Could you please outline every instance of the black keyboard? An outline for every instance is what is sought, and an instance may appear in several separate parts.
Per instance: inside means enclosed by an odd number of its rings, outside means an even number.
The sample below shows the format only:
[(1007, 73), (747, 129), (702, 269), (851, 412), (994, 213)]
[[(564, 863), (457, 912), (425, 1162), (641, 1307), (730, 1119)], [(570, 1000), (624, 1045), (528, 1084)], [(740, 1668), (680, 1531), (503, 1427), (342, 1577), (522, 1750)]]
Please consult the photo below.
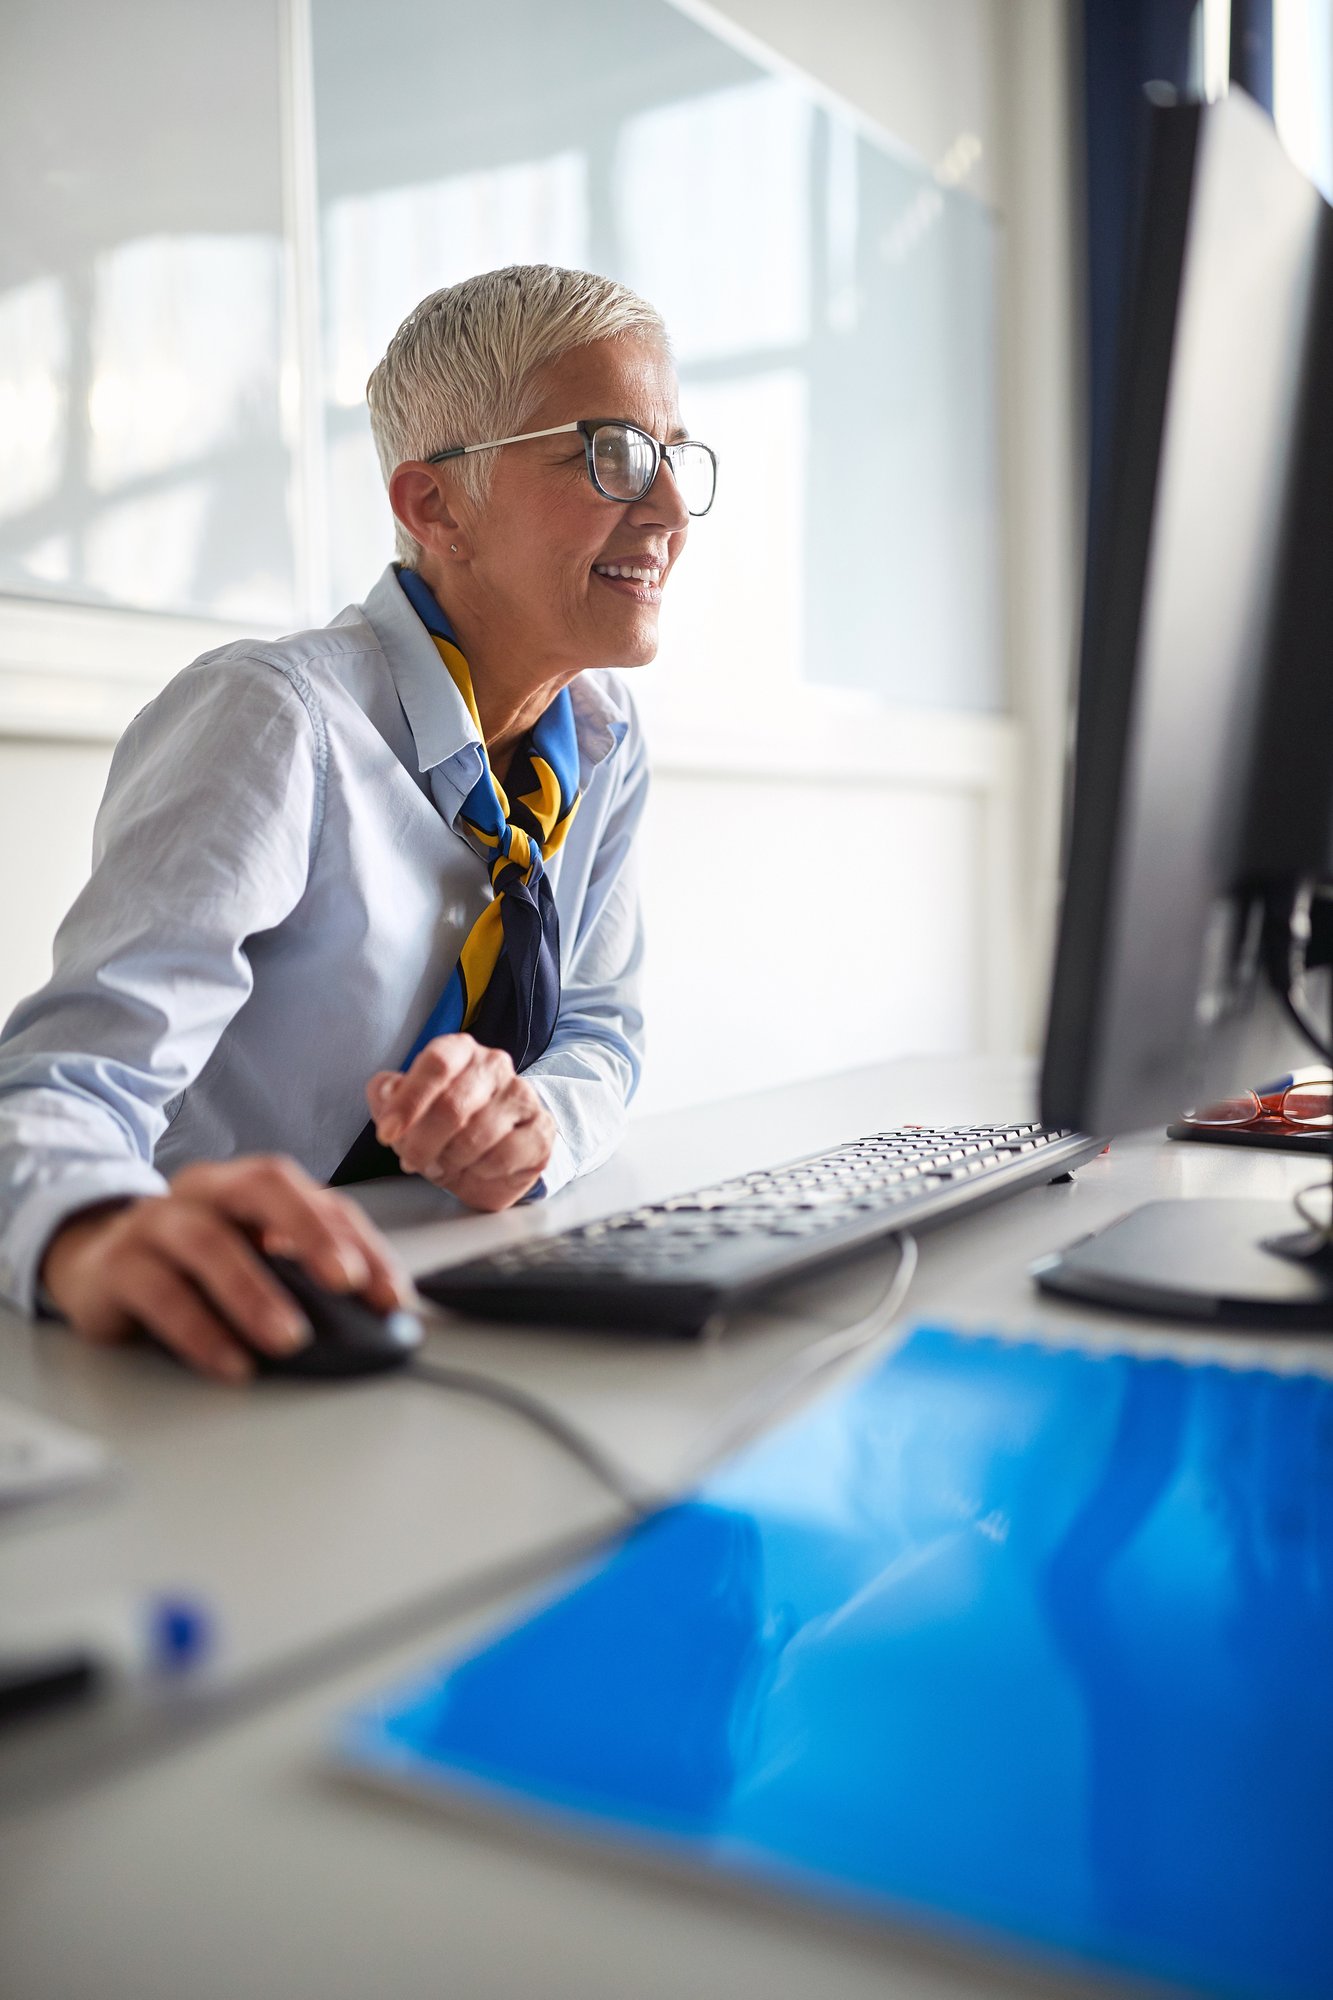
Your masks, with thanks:
[(1022, 1123), (1005, 1126), (907, 1127), (857, 1138), (820, 1155), (769, 1170), (753, 1172), (418, 1277), (417, 1289), (431, 1300), (472, 1315), (529, 1323), (608, 1327), (649, 1335), (695, 1336), (743, 1300), (903, 1229), (917, 1231), (1031, 1184), (1059, 1178), (1102, 1149), (1103, 1141)]

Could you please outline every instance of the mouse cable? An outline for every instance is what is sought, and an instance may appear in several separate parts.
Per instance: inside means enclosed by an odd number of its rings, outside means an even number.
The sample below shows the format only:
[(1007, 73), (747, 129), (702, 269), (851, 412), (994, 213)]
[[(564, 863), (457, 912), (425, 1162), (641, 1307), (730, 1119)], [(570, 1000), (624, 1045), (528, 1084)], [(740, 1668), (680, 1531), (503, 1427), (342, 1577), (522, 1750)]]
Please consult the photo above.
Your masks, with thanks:
[(1289, 990), (1282, 997), (1287, 1011), (1295, 1024), (1325, 1062), (1333, 1064), (1333, 1044), (1323, 1037), (1313, 1018), (1307, 1011), (1301, 997), (1295, 991)]
[(544, 1433), (589, 1471), (635, 1518), (643, 1519), (670, 1503), (670, 1496), (655, 1493), (552, 1405), (542, 1399), (499, 1378), (475, 1371), (413, 1358), (404, 1372), (410, 1377), (444, 1390), (488, 1400), (516, 1415)]
[[(916, 1240), (905, 1230), (891, 1237), (899, 1255), (890, 1282), (871, 1309), (852, 1323), (817, 1340), (739, 1401), (705, 1437), (700, 1449), (693, 1457), (683, 1484), (688, 1485), (709, 1466), (750, 1439), (798, 1387), (878, 1340), (897, 1317), (911, 1284), (918, 1259)], [(506, 1381), (478, 1371), (413, 1358), (404, 1372), (411, 1378), (450, 1391), (493, 1402), (539, 1429), (591, 1473), (639, 1521), (673, 1504), (679, 1495), (654, 1491), (550, 1403)]]
[(1303, 881), (1279, 904), (1271, 905), (1266, 913), (1269, 976), (1280, 1001), (1294, 1024), (1324, 1062), (1333, 1064), (1333, 1045), (1310, 1013), (1304, 989), (1309, 957), (1314, 935), (1314, 905), (1329, 900), (1326, 886)]
[(1298, 1215), (1325, 1254), (1333, 1247), (1333, 1213), (1322, 1213), (1312, 1210), (1310, 1205), (1312, 1197), (1330, 1197), (1330, 1182), (1326, 1179), (1306, 1186), (1293, 1193), (1292, 1201)]

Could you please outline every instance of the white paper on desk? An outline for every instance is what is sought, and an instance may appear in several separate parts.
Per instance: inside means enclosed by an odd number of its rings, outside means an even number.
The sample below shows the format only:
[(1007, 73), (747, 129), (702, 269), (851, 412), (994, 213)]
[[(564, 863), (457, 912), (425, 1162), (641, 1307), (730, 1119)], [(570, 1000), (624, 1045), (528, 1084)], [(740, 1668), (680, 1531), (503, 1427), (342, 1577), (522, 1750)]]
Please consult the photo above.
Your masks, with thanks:
[(115, 1461), (101, 1441), (53, 1419), (38, 1415), (11, 1401), (0, 1398), (0, 1510), (39, 1499), (106, 1475)]

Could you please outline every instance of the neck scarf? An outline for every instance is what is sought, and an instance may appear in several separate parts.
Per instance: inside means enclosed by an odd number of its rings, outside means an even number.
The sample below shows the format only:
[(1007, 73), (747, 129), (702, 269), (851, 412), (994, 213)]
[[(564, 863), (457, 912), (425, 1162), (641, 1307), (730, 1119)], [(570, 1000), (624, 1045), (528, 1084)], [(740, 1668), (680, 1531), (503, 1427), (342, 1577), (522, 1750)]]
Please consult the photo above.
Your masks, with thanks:
[[(412, 571), (401, 570), (399, 583), (425, 626), (478, 731), (483, 770), (458, 813), (455, 827), (473, 839), (486, 859), (494, 896), (470, 930), (445, 988), (400, 1066), (404, 1071), (432, 1038), (465, 1030), (486, 1046), (506, 1049), (520, 1072), (537, 1060), (552, 1039), (560, 1000), (559, 922), (545, 863), (562, 844), (579, 805), (578, 754), (570, 692), (563, 688), (515, 749), (505, 786), (494, 776), (486, 750), (470, 670), (449, 622), (426, 583)], [(375, 1140), (373, 1121), (364, 1128), (332, 1178), (333, 1186), (400, 1171), (396, 1155)]]

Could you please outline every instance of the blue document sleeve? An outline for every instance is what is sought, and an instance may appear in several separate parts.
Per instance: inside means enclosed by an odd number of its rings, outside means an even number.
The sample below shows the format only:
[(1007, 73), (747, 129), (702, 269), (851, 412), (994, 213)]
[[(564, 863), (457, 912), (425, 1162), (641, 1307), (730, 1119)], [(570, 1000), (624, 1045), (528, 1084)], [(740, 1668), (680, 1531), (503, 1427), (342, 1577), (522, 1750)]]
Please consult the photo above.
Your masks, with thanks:
[(681, 1502), (566, 1578), (512, 1628), (366, 1707), (344, 1726), (341, 1755), (377, 1777), (506, 1805), (611, 1839), (888, 1917), (1255, 2000), (1327, 2000), (1333, 1993), (1333, 1381), (1080, 1351), (924, 1328), (864, 1377), (755, 1445)]

